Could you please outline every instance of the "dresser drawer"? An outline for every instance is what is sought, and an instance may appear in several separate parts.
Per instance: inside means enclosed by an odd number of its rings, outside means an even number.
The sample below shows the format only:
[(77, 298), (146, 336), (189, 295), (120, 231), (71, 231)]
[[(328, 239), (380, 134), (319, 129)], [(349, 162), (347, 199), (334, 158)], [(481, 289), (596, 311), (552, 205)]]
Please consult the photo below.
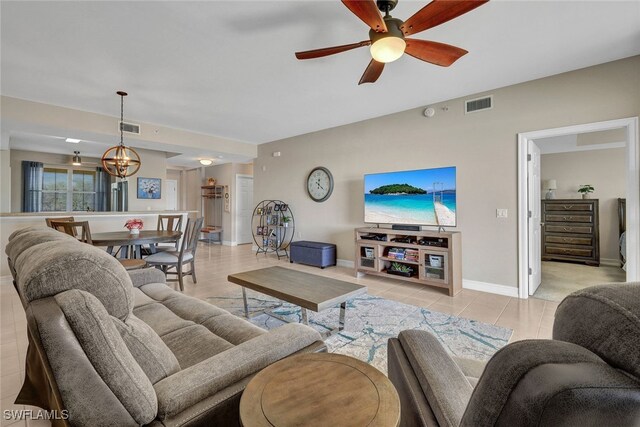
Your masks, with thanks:
[(565, 222), (588, 223), (593, 223), (593, 216), (585, 214), (570, 214), (550, 213), (546, 213), (544, 217), (546, 222)]
[(558, 225), (546, 224), (545, 227), (546, 232), (561, 233), (589, 234), (593, 234), (593, 227), (589, 226), (564, 225)]
[(572, 248), (552, 246), (545, 246), (544, 250), (546, 254), (559, 255), (571, 256), (584, 257), (593, 257), (593, 248)]
[(545, 235), (545, 243), (555, 243), (575, 245), (584, 245), (589, 246), (593, 245), (593, 238), (590, 236), (565, 236), (549, 235)]
[(593, 212), (593, 204), (589, 203), (566, 203), (551, 202), (547, 201), (544, 205), (545, 212), (549, 212), (553, 211), (556, 212), (560, 211), (565, 212), (565, 211), (572, 212)]

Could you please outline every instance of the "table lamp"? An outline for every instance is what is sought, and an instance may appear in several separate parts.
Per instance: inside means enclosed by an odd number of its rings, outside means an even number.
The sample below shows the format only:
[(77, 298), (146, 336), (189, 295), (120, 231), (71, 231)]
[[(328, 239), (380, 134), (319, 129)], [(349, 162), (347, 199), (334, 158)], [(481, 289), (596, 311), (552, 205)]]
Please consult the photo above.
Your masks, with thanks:
[(547, 186), (546, 186), (548, 190), (545, 197), (547, 200), (554, 199), (555, 199), (555, 194), (554, 192), (557, 188), (557, 183), (555, 179), (553, 179), (547, 181)]

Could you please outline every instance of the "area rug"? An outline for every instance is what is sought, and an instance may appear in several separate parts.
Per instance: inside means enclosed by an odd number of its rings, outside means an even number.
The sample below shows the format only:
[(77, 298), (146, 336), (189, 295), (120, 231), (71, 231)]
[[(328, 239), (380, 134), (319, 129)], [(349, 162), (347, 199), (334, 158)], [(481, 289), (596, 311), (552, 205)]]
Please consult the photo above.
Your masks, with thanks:
[[(345, 329), (325, 340), (330, 352), (348, 355), (367, 362), (386, 374), (387, 370), (387, 340), (391, 337), (397, 337), (399, 332), (408, 329), (418, 329), (428, 331), (438, 337), (450, 354), (462, 357), (480, 360), (488, 360), (495, 352), (508, 343), (513, 330), (434, 311), (424, 308), (397, 302), (375, 296), (365, 294), (354, 298), (347, 303)], [(249, 311), (257, 316), (250, 319), (252, 323), (267, 330), (282, 326), (285, 322), (265, 314), (256, 314), (266, 309), (273, 308), (274, 313), (292, 322), (301, 322), (301, 308), (255, 292), (248, 291)], [(320, 332), (327, 332), (337, 327), (339, 316), (339, 306), (317, 313), (308, 310), (309, 325)], [(242, 296), (237, 296), (213, 297), (206, 299), (211, 303), (244, 318)]]

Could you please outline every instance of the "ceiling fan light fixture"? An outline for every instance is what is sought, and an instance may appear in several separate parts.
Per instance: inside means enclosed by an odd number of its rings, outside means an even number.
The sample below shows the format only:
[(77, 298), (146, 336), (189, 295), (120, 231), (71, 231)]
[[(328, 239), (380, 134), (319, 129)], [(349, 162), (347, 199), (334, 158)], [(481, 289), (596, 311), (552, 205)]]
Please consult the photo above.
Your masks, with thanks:
[(80, 166), (82, 165), (81, 158), (79, 155), (81, 153), (78, 151), (74, 151), (74, 155), (72, 161), (72, 165), (75, 166)]
[(392, 62), (400, 58), (404, 53), (406, 46), (405, 40), (399, 37), (391, 36), (384, 37), (377, 40), (371, 45), (370, 50), (372, 56), (377, 62), (386, 63)]

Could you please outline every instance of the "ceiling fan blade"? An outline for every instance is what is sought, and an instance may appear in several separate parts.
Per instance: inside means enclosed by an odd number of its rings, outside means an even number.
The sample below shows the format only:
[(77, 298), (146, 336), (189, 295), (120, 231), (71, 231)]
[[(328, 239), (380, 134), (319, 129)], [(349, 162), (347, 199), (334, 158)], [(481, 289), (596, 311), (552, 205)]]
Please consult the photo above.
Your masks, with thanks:
[(387, 27), (374, 0), (342, 0), (342, 3), (353, 13), (372, 29), (377, 32), (387, 32)]
[(351, 44), (318, 49), (295, 53), (296, 58), (300, 60), (311, 59), (327, 56), (339, 53), (361, 47), (370, 45), (372, 41), (369, 40)]
[(487, 0), (434, 0), (428, 4), (405, 21), (401, 28), (405, 36), (415, 34), (434, 27), (451, 20), (472, 10), (489, 1)]
[(431, 41), (412, 39), (405, 39), (406, 43), (405, 53), (419, 59), (440, 66), (447, 67), (469, 52), (465, 50), (451, 45)]
[(384, 68), (384, 63), (376, 61), (377, 60), (372, 59), (362, 76), (359, 82), (359, 85), (366, 83), (373, 83), (377, 81), (381, 74)]

